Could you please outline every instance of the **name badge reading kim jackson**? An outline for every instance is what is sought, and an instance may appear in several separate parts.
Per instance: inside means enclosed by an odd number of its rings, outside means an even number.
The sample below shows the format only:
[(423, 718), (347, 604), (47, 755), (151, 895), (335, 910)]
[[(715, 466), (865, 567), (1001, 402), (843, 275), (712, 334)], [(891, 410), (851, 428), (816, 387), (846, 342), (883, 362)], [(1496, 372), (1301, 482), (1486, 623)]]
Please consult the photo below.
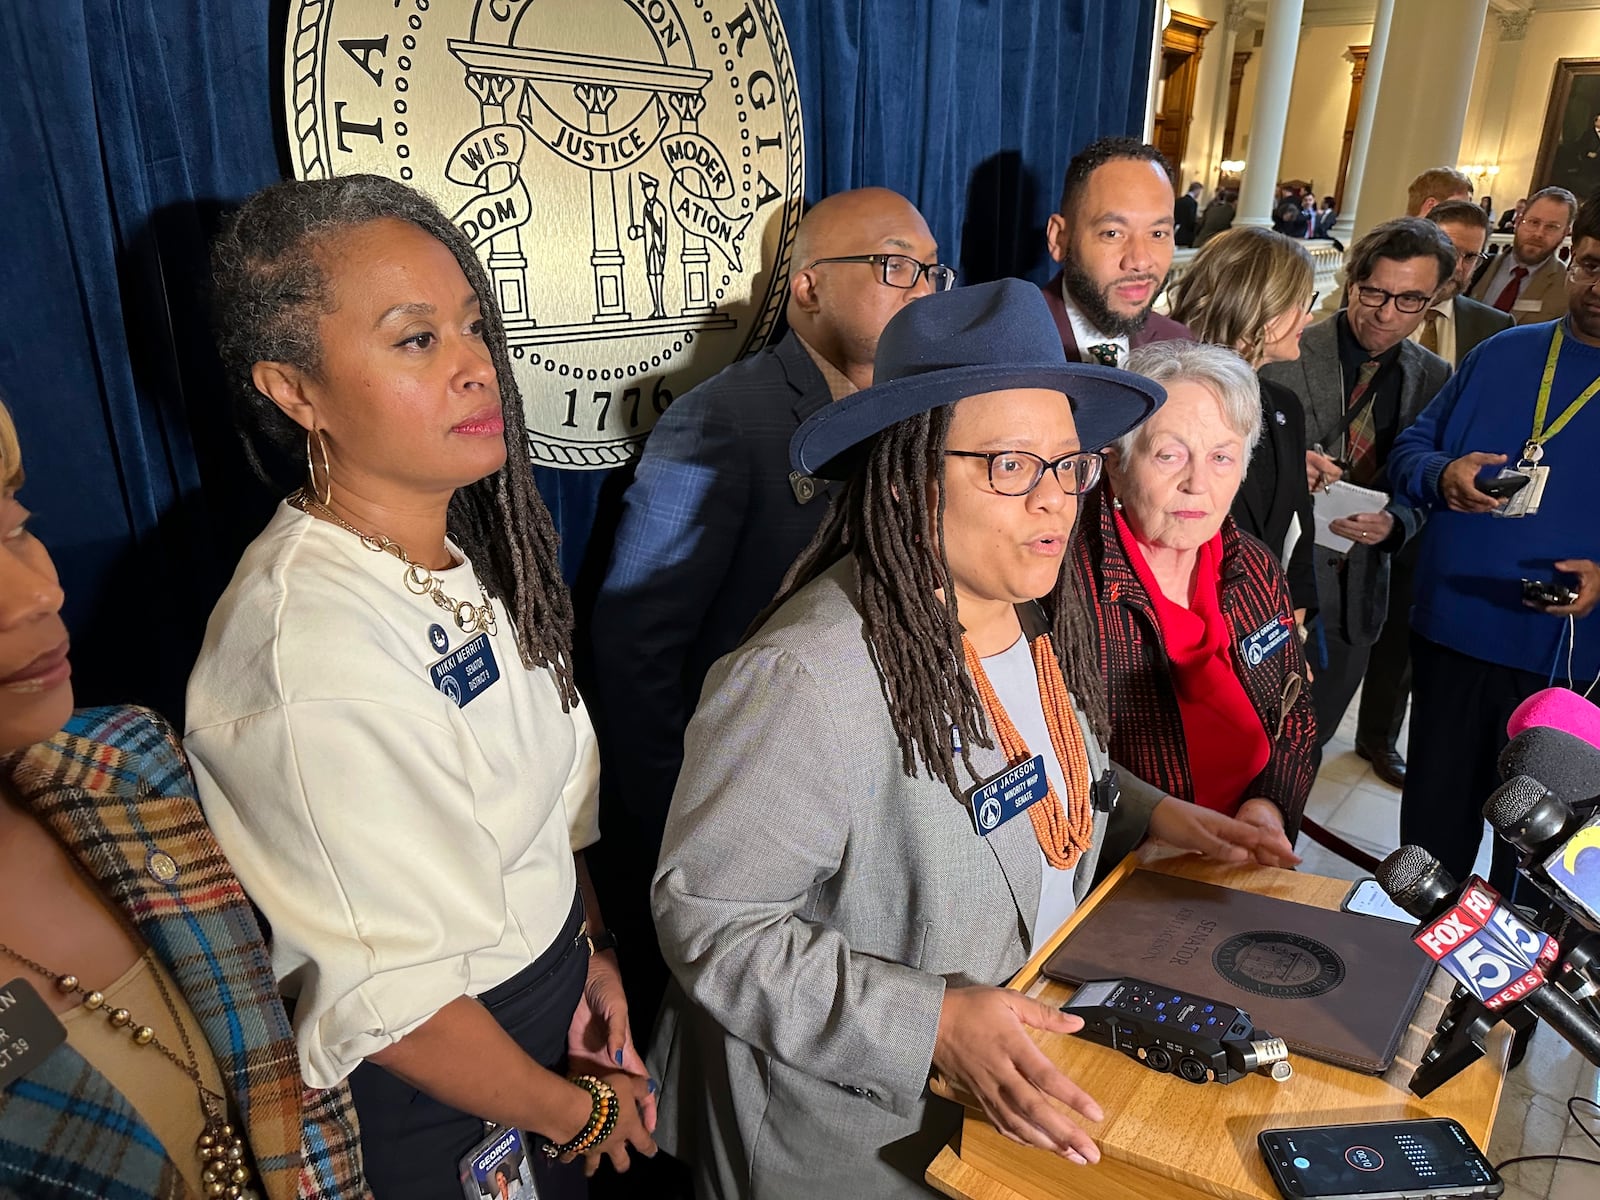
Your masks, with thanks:
[(429, 669), (434, 686), (459, 707), (465, 707), (500, 679), (500, 673), (488, 633), (481, 633), (433, 665)]
[(1257, 667), (1268, 658), (1281, 651), (1293, 635), (1294, 621), (1290, 614), (1282, 614), (1272, 618), (1243, 640), (1241, 648), (1246, 663), (1251, 667)]
[(1028, 760), (969, 790), (967, 797), (976, 833), (986, 836), (1048, 794), (1049, 784), (1042, 755), (1035, 755)]
[(19, 977), (0, 987), (0, 1091), (32, 1071), (67, 1039), (65, 1026), (28, 981)]

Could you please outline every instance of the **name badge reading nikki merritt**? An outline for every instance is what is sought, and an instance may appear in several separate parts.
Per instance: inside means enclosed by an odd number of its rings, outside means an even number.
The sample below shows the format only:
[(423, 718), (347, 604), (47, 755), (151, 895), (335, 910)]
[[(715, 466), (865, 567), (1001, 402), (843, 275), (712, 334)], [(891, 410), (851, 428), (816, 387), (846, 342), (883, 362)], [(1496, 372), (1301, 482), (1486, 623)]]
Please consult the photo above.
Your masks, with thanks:
[(967, 796), (975, 830), (980, 836), (986, 836), (1047, 795), (1049, 786), (1042, 755), (1035, 755), (1030, 759), (971, 789)]
[(500, 673), (488, 634), (480, 634), (430, 667), (430, 675), (435, 687), (459, 707), (465, 707), (500, 679)]

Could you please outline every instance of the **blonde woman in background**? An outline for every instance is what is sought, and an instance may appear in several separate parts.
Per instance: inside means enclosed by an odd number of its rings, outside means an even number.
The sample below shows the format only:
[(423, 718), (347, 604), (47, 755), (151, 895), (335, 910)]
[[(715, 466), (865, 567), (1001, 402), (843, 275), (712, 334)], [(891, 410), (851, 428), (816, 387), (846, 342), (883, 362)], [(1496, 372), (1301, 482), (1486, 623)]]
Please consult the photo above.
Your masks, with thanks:
[[(1267, 228), (1243, 226), (1225, 231), (1206, 243), (1185, 275), (1170, 290), (1170, 316), (1188, 326), (1197, 340), (1230, 347), (1257, 370), (1266, 363), (1297, 360), (1302, 334), (1311, 321), (1316, 299), (1312, 258), (1301, 243)], [(1230, 512), (1239, 528), (1266, 544), (1286, 570), (1295, 617), (1302, 626), (1318, 605), (1311, 550), (1313, 542), (1312, 505), (1305, 472), (1305, 421), (1301, 403), (1291, 390), (1260, 377), (1263, 429)]]

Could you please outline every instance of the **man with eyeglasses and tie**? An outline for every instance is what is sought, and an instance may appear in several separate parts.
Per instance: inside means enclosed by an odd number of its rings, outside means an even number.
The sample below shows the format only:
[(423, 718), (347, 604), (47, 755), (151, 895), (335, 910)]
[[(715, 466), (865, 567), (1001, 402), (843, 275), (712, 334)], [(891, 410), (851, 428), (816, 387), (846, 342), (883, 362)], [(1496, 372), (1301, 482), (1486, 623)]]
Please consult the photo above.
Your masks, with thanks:
[(1058, 212), (1050, 217), (1045, 230), (1049, 252), (1062, 269), (1043, 289), (1069, 360), (1121, 367), (1132, 348), (1160, 340), (1194, 340), (1187, 327), (1151, 310), (1166, 285), (1175, 247), (1174, 196), (1169, 167), (1159, 150), (1132, 137), (1107, 137), (1094, 142), (1072, 158), (1065, 173)]
[(1480, 267), (1470, 286), (1469, 296), (1509, 314), (1518, 325), (1556, 320), (1567, 313), (1565, 266), (1556, 252), (1572, 229), (1578, 201), (1573, 193), (1562, 187), (1547, 187), (1531, 196), (1513, 230), (1513, 241), (1510, 253), (1503, 252)]
[[(1398, 742), (1410, 696), (1411, 676), (1409, 613), (1412, 605), (1414, 568), (1422, 539), (1412, 538), (1390, 560), (1389, 598), (1383, 630), (1373, 645), (1362, 684), (1355, 743), (1359, 754), (1371, 762), (1376, 777), (1396, 787), (1404, 786), (1407, 764)], [(1410, 335), (1411, 340), (1456, 366), (1482, 341), (1514, 324), (1508, 315), (1460, 293), (1483, 259), (1489, 231), (1489, 216), (1482, 207), (1468, 200), (1448, 200), (1429, 206), (1426, 217), (1449, 238), (1457, 253), (1457, 268), (1424, 312), (1422, 324)]]
[(602, 821), (625, 831), (612, 872), (630, 891), (607, 902), (608, 925), (618, 925), (617, 908), (637, 935), (630, 950), (630, 997), (635, 1035), (648, 1031), (666, 979), (648, 911), (648, 889), (682, 755), (683, 735), (710, 665), (733, 648), (778, 590), (786, 571), (822, 522), (835, 486), (789, 470), (789, 441), (810, 414), (871, 383), (878, 338), (890, 318), (910, 302), (955, 285), (955, 270), (938, 262), (938, 246), (923, 217), (907, 199), (886, 189), (866, 188), (825, 197), (808, 211), (796, 231), (786, 313), (790, 331), (781, 341), (727, 367), (677, 399), (654, 426), (626, 495), (611, 559), (592, 614), (593, 702), (601, 752)]
[[(1378, 491), (1388, 491), (1387, 462), (1396, 436), (1414, 420), (1450, 375), (1447, 362), (1408, 339), (1457, 268), (1459, 253), (1437, 225), (1418, 217), (1403, 217), (1378, 225), (1355, 243), (1347, 260), (1345, 308), (1304, 332), (1299, 361), (1263, 366), (1261, 376), (1293, 389), (1306, 411), (1308, 484), (1315, 491), (1338, 479)], [(1320, 609), (1308, 641), (1320, 750), (1333, 736), (1366, 671), (1370, 650), (1386, 622), (1391, 555), (1421, 527), (1421, 514), (1392, 500), (1381, 509), (1333, 521), (1331, 531), (1354, 543), (1344, 552), (1318, 545), (1314, 553)], [(1384, 762), (1385, 770), (1404, 772), (1404, 763)], [(1358, 747), (1377, 759), (1381, 747)]]
[[(1559, 321), (1520, 324), (1468, 355), (1449, 383), (1393, 448), (1390, 469), (1398, 502), (1429, 508), (1429, 527), (1417, 566), (1411, 626), (1414, 671), (1409, 774), (1402, 800), (1400, 838), (1426, 848), (1459, 877), (1470, 871), (1481, 843), (1483, 802), (1497, 784), (1496, 758), (1506, 743), (1506, 724), (1516, 704), (1552, 682), (1585, 691), (1600, 674), (1600, 630), (1589, 617), (1600, 599), (1593, 468), (1600, 455), (1600, 203), (1590, 198), (1574, 222), (1572, 266), (1562, 273), (1566, 309)], [(1490, 882), (1506, 889), (1515, 878), (1515, 852), (1497, 839)], [(1523, 579), (1571, 591), (1545, 598), (1525, 594)], [(1516, 483), (1520, 490), (1498, 497), (1482, 489), (1496, 478)]]

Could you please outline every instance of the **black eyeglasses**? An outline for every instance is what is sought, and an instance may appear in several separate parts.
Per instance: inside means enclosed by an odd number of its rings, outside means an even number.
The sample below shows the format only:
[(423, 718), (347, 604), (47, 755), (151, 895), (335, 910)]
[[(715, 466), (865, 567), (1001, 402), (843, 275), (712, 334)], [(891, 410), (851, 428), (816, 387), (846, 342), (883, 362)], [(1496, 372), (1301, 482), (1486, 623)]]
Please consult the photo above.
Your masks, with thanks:
[(877, 265), (880, 282), (888, 286), (905, 290), (914, 289), (925, 274), (934, 292), (948, 291), (956, 284), (956, 269), (937, 263), (922, 263), (909, 256), (897, 254), (871, 254), (820, 258), (812, 261), (808, 267), (826, 263), (863, 263)]
[(1063, 491), (1070, 495), (1081, 495), (1092, 489), (1100, 480), (1103, 466), (1103, 455), (1097, 451), (1075, 451), (1051, 462), (1030, 452), (1015, 451), (987, 452), (947, 451), (948, 456), (983, 459), (987, 461), (989, 486), (998, 494), (1015, 497), (1028, 495), (1038, 486), (1047, 470), (1053, 470)]
[(1306, 310), (1309, 313), (1315, 313), (1317, 303), (1320, 298), (1320, 292), (1314, 291)]
[(1392, 301), (1397, 311), (1406, 314), (1415, 314), (1423, 311), (1433, 299), (1432, 295), (1413, 292), (1397, 294), (1379, 288), (1368, 286), (1358, 286), (1357, 291), (1358, 298), (1364, 306), (1380, 309), (1387, 303)]

